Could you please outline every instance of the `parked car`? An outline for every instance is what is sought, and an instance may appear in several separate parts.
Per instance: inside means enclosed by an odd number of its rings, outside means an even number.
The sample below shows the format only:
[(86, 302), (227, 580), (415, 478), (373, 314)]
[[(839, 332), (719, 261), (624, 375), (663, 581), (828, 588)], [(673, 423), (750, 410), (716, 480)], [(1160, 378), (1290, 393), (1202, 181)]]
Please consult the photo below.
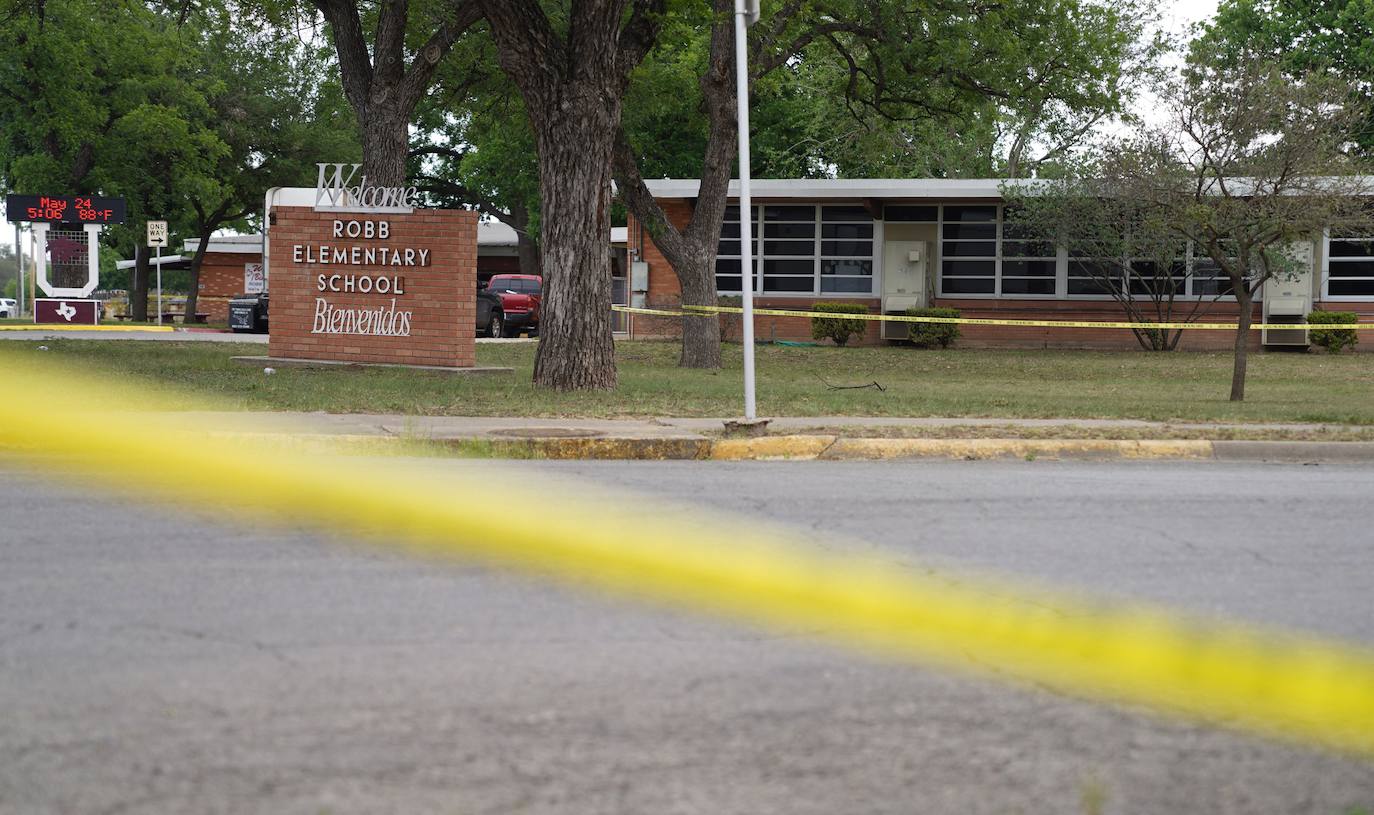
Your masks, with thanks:
[(0, 298), (0, 318), (10, 318), (19, 316), (18, 314), (17, 303), (15, 299), (5, 298)]
[(501, 299), (506, 321), (505, 329), (508, 336), (516, 336), (523, 332), (528, 333), (532, 336), (537, 333), (542, 295), (542, 277), (535, 275), (499, 274), (492, 277), (487, 286), (487, 291), (496, 293)]
[(478, 289), (476, 303), (476, 331), (478, 335), (488, 337), (505, 337), (506, 321), (501, 298), (493, 291)]

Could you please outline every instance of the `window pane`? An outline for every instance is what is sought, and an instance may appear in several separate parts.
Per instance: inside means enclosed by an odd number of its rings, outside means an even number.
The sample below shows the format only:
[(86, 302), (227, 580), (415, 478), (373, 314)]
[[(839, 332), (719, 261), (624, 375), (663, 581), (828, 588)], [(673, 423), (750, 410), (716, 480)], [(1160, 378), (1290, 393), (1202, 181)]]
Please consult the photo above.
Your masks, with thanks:
[(771, 205), (764, 208), (764, 216), (766, 221), (815, 221), (815, 215), (813, 206), (795, 206)]
[(826, 221), (872, 221), (872, 216), (863, 206), (823, 206), (822, 211), (822, 219)]
[(1331, 280), (1329, 284), (1329, 295), (1334, 296), (1374, 296), (1374, 280)]
[(955, 242), (945, 241), (942, 246), (943, 254), (947, 257), (994, 257), (996, 253), (996, 241), (965, 241)]
[(764, 244), (766, 255), (809, 256), (814, 255), (814, 242), (809, 240), (801, 241), (782, 241), (766, 240)]
[(733, 292), (742, 291), (742, 277), (738, 276), (716, 276), (716, 287), (718, 291)]
[(1002, 251), (1004, 257), (1052, 258), (1057, 256), (1057, 250), (1053, 243), (1028, 241), (1010, 241), (1004, 240)]
[(821, 265), (821, 275), (844, 275), (848, 276), (872, 274), (872, 261), (856, 259), (847, 260), (822, 260)]
[(1068, 273), (1069, 277), (1099, 278), (1120, 276), (1121, 272), (1117, 264), (1112, 261), (1072, 260), (1068, 263)]
[(1352, 239), (1340, 240), (1332, 239), (1330, 243), (1330, 257), (1334, 258), (1343, 257), (1369, 257), (1374, 256), (1374, 239), (1368, 240), (1356, 240)]
[(871, 278), (859, 277), (823, 277), (821, 281), (821, 292), (826, 293), (858, 293), (867, 294), (871, 293), (872, 282)]
[(890, 205), (885, 207), (883, 211), (883, 217), (884, 221), (901, 222), (934, 222), (938, 220), (937, 207), (931, 206)]
[(778, 277), (764, 276), (764, 290), (771, 292), (808, 293), (814, 290), (814, 277)]
[[(737, 237), (733, 239), (721, 241), (718, 245), (717, 255), (725, 255), (736, 256), (740, 254), (741, 246)], [(758, 240), (752, 241), (751, 253), (757, 257), (758, 251)]]
[[(738, 206), (726, 206), (724, 218), (727, 222), (731, 221), (738, 223), (740, 219), (740, 212)], [(756, 223), (758, 219), (757, 207), (751, 207), (751, 221)]]
[(996, 206), (946, 206), (944, 210), (944, 222), (995, 222), (997, 214)]
[(779, 223), (767, 222), (765, 226), (765, 237), (786, 238), (813, 238), (815, 234), (815, 223)]
[(823, 241), (822, 246), (822, 256), (854, 256), (871, 257), (873, 245), (871, 241)]
[(1374, 277), (1374, 261), (1333, 261), (1330, 265), (1330, 277)]
[(1112, 290), (1107, 282), (1083, 278), (1069, 278), (1068, 283), (1068, 294), (1073, 295), (1112, 295)]
[(1022, 294), (1051, 295), (1055, 294), (1055, 283), (1054, 279), (1036, 278), (1004, 278), (1002, 282), (1002, 293), (1007, 294)]
[(1045, 260), (1004, 260), (1002, 268), (1003, 277), (1020, 276), (1055, 277), (1057, 261)]
[(985, 276), (991, 278), (995, 275), (995, 261), (950, 261), (946, 260), (942, 265), (942, 273), (946, 276)]
[[(721, 234), (722, 239), (727, 238), (733, 238), (737, 240), (740, 235), (740, 225), (738, 221), (726, 221), (722, 223)], [(758, 234), (758, 224), (755, 222), (751, 224), (751, 232), (755, 238)]]
[(946, 223), (943, 227), (943, 237), (947, 239), (996, 239), (996, 224), (974, 224)]
[(733, 274), (737, 275), (741, 274), (741, 261), (737, 259), (717, 259), (715, 265), (715, 269), (718, 274), (725, 273)]
[(822, 228), (822, 236), (826, 238), (869, 239), (873, 238), (873, 226), (870, 222), (865, 224), (825, 224)]
[(1167, 296), (1171, 293), (1176, 296), (1185, 295), (1185, 280), (1177, 278), (1151, 277), (1144, 278), (1133, 276), (1130, 282), (1130, 294), (1144, 297)]
[(765, 275), (805, 275), (809, 277), (814, 276), (814, 268), (812, 260), (785, 260), (767, 259), (764, 264)]
[(943, 291), (946, 295), (951, 294), (993, 294), (995, 281), (991, 278), (956, 278), (948, 278), (943, 281)]

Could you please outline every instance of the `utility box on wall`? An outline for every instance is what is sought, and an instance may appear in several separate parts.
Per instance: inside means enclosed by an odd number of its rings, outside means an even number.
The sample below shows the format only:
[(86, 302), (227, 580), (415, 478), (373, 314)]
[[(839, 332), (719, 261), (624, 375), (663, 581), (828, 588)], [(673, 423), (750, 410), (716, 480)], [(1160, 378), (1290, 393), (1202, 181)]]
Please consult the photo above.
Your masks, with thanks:
[[(930, 265), (931, 242), (920, 240), (888, 240), (885, 245), (882, 273), (882, 299), (881, 310), (883, 314), (902, 314), (909, 308), (926, 306), (928, 302), (927, 282)], [(903, 340), (908, 338), (908, 324), (900, 321), (883, 321), (880, 333), (883, 339)]]
[[(1293, 263), (1289, 269), (1264, 284), (1262, 298), (1262, 316), (1264, 324), (1285, 323), (1303, 324), (1311, 311), (1313, 302), (1313, 245), (1309, 242), (1302, 242), (1289, 245), (1287, 254)], [(1306, 348), (1309, 344), (1308, 332), (1303, 329), (1267, 329), (1262, 329), (1262, 342), (1264, 346)]]

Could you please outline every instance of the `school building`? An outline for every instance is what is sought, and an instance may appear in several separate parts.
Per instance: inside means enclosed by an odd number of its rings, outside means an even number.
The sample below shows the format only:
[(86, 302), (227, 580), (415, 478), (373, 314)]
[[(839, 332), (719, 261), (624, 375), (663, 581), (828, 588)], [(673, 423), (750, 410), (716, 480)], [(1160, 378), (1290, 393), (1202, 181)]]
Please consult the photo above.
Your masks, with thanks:
[[(754, 241), (755, 304), (757, 308), (806, 309), (820, 300), (862, 303), (873, 313), (901, 313), (910, 307), (952, 307), (971, 318), (1097, 321), (1123, 321), (1124, 311), (1092, 273), (1063, 249), (1014, 238), (1005, 231), (1000, 179), (862, 179), (846, 180), (762, 179), (751, 182)], [(1307, 261), (1298, 281), (1271, 282), (1255, 307), (1255, 322), (1301, 322), (1313, 308), (1354, 312), (1374, 319), (1374, 235), (1331, 235), (1313, 235), (1309, 246), (1294, 247)], [(963, 325), (960, 345), (1044, 348), (1135, 348), (1138, 344), (1130, 330)], [(644, 229), (632, 219), (629, 226), (632, 304), (672, 310), (681, 304), (677, 277)], [(1225, 275), (1209, 262), (1189, 252), (1176, 300), (1206, 302), (1205, 321), (1233, 321), (1239, 316), (1234, 299), (1215, 295), (1226, 286)], [(738, 182), (733, 182), (716, 261), (716, 284), (720, 295), (739, 295), (742, 284)], [(687, 225), (700, 184), (696, 179), (665, 179), (646, 183), (669, 217), (679, 228)], [(809, 318), (757, 315), (754, 335), (760, 339), (810, 340)], [(634, 314), (628, 327), (632, 337), (672, 336), (681, 330), (679, 319)], [(1179, 347), (1194, 349), (1228, 349), (1234, 339), (1230, 331), (1186, 331)], [(863, 342), (874, 344), (907, 336), (905, 323), (870, 322)], [(1306, 345), (1302, 331), (1253, 332), (1255, 345)]]

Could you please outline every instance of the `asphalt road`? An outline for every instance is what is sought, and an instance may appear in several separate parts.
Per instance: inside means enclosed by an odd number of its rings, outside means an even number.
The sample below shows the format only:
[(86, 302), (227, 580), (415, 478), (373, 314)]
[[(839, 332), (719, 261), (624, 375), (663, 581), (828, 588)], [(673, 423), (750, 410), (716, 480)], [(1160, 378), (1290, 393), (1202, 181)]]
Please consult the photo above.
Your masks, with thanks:
[[(871, 661), (802, 639), (708, 622), (527, 581), (473, 566), (418, 563), (299, 529), (241, 528), (225, 513), (186, 514), (164, 505), (132, 506), (0, 468), (0, 812), (545, 813), (1374, 813), (1374, 763), (1100, 706), (1046, 692)], [(1374, 643), (1374, 470), (1342, 466), (1017, 462), (741, 463), (426, 462), (416, 467), (460, 467), (610, 487), (627, 504), (639, 493), (678, 497), (693, 505), (786, 521), (811, 543), (955, 571), (988, 571)], [(528, 486), (492, 512), (537, 512), (540, 487)]]

